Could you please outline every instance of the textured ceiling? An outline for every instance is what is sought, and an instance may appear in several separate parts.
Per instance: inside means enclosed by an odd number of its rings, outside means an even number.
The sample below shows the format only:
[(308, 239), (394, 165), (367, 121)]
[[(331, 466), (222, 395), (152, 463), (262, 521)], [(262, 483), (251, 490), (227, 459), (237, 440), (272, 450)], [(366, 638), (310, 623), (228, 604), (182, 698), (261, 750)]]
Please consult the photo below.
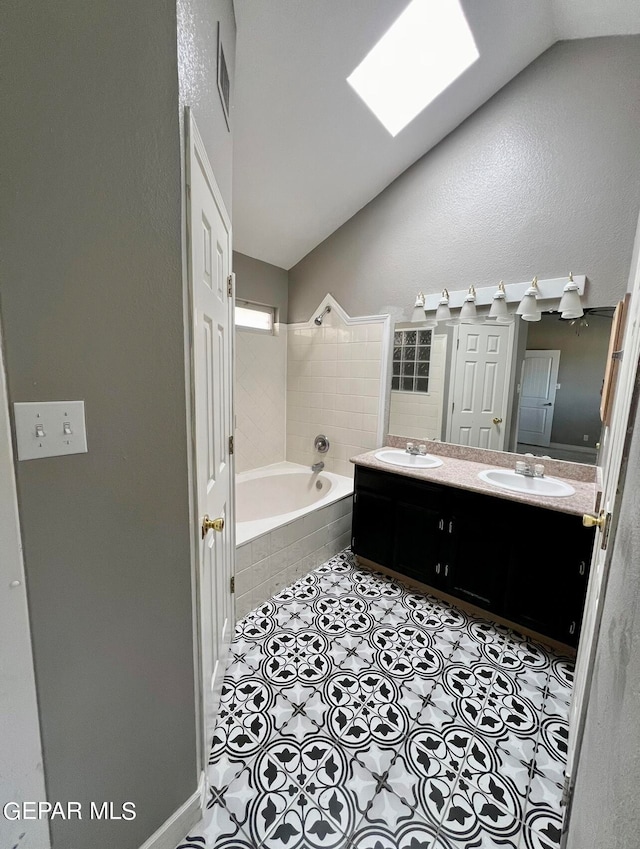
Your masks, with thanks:
[(290, 0), (234, 0), (238, 31), (233, 117), (234, 145), (233, 201), (235, 250), (287, 269), (300, 260), (558, 39), (640, 31), (640, 2), (629, 0), (535, 0), (461, 0), (481, 58), (393, 139), (346, 83), (346, 78), (406, 6), (409, 0)]

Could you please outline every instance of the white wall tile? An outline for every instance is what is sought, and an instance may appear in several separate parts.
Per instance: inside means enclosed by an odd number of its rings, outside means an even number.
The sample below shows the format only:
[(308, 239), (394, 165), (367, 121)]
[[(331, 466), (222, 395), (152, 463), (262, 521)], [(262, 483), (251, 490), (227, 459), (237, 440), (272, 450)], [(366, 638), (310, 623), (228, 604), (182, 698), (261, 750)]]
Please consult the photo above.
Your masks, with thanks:
[[(290, 368), (287, 381), (287, 459), (307, 466), (322, 458), (327, 469), (353, 478), (353, 467), (348, 458), (377, 446), (379, 402), (387, 376), (381, 374), (383, 349), (384, 322), (380, 320), (362, 324), (345, 325), (335, 310), (327, 318), (321, 328), (290, 328), (288, 339), (288, 358), (290, 363), (314, 365), (301, 376), (298, 368)], [(316, 454), (312, 440), (317, 433), (327, 434), (331, 444), (329, 453), (321, 456)], [(309, 425), (308, 430), (300, 426), (303, 421)]]

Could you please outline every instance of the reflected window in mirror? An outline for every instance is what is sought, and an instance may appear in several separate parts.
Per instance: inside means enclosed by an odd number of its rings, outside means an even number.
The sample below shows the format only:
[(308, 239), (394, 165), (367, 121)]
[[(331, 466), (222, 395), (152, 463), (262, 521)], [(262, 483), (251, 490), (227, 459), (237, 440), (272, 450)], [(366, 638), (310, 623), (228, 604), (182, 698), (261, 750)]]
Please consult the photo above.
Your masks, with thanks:
[(428, 393), (429, 389), (429, 374), (431, 354), (432, 331), (428, 329), (396, 329), (394, 333), (392, 384), (392, 389), (405, 392)]

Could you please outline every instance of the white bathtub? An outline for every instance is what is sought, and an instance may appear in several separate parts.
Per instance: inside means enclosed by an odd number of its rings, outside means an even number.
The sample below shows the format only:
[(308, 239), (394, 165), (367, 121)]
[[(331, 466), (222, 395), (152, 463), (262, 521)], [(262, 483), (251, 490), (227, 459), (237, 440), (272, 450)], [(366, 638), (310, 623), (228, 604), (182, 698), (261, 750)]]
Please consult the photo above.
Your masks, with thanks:
[(237, 475), (236, 480), (236, 545), (240, 546), (272, 530), (345, 497), (353, 493), (353, 479), (328, 472), (313, 473), (309, 467), (287, 462), (282, 462)]
[(283, 462), (238, 475), (236, 482), (237, 524), (237, 540), (235, 570), (235, 594), (236, 616), (240, 618), (345, 548), (350, 545), (353, 482), (351, 478), (327, 472), (312, 473), (309, 467)]

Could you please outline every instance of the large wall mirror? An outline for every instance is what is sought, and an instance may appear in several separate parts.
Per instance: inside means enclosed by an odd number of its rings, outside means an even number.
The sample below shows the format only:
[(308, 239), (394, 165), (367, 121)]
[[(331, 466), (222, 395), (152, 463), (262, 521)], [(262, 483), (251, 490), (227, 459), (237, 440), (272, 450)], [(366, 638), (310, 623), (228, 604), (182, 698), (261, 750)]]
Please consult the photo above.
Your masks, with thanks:
[(477, 447), (538, 455), (584, 463), (595, 463), (601, 434), (600, 405), (614, 307), (588, 308), (581, 319), (563, 320), (558, 312), (543, 313), (539, 322), (526, 322), (516, 317), (510, 324), (481, 319), (476, 323), (440, 323), (433, 328), (425, 324), (396, 323), (393, 338), (388, 432), (395, 435), (439, 440)]

